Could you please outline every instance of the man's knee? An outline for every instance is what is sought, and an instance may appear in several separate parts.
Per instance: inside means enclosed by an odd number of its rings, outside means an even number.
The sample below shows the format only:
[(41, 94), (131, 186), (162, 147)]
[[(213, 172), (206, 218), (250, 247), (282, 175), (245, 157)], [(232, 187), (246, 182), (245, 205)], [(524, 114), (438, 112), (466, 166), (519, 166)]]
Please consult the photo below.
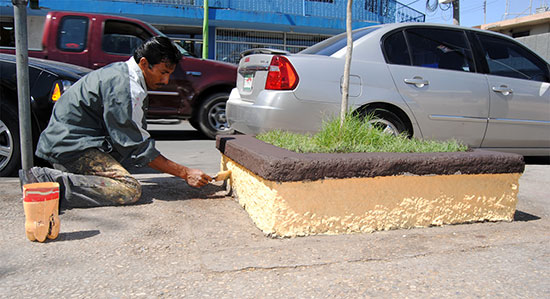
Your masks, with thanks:
[(140, 184), (136, 181), (135, 180), (135, 184), (131, 184), (125, 188), (126, 189), (122, 192), (123, 194), (119, 202), (120, 205), (132, 204), (136, 202), (140, 199), (142, 193), (142, 189)]
[(108, 200), (112, 202), (117, 205), (124, 205), (131, 204), (136, 202), (140, 199), (142, 190), (141, 185), (136, 179), (130, 176), (123, 176), (125, 177), (118, 178), (114, 184), (104, 190), (104, 194)]

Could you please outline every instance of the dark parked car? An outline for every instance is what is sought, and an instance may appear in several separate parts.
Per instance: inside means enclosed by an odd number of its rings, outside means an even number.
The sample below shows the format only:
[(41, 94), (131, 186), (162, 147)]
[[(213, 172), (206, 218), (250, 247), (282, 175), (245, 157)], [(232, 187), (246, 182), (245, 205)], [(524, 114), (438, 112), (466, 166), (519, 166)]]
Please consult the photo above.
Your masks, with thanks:
[[(31, 112), (31, 120), (33, 143), (35, 147), (40, 133), (47, 125), (55, 102), (64, 91), (68, 89), (71, 85), (91, 70), (87, 68), (64, 63), (33, 58), (29, 58), (29, 77)], [(18, 108), (16, 65), (16, 59), (14, 55), (6, 54), (0, 54), (0, 176), (15, 175), (20, 167), (21, 161)]]

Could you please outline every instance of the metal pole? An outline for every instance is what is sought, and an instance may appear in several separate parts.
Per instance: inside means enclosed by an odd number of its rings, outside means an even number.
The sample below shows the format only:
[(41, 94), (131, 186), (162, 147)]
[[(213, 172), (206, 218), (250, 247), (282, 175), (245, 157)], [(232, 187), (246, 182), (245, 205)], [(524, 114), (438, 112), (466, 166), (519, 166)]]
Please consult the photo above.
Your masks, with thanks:
[(208, 38), (209, 16), (208, 14), (209, 6), (208, 0), (204, 0), (204, 7), (203, 28), (203, 37), (202, 58), (204, 59), (208, 59), (208, 42), (209, 36)]
[(456, 0), (452, 2), (453, 10), (453, 24), (456, 25), (460, 25), (460, 13), (459, 4), (459, 0)]
[(30, 169), (33, 165), (33, 154), (30, 109), (30, 92), (28, 66), (28, 51), (27, 28), (27, 12), (26, 8), (29, 0), (12, 0), (14, 11), (14, 20), (16, 44), (16, 63), (17, 81), (19, 122), (20, 134), (21, 156), (22, 168), (26, 170)]
[(504, 10), (504, 14), (501, 19), (506, 20), (508, 17), (508, 10), (510, 7), (510, 2), (509, 4), (508, 0), (506, 0), (506, 9)]
[(487, 7), (486, 0), (484, 0), (484, 5), (483, 3), (484, 11), (484, 19), (483, 24), (486, 24), (486, 17)]

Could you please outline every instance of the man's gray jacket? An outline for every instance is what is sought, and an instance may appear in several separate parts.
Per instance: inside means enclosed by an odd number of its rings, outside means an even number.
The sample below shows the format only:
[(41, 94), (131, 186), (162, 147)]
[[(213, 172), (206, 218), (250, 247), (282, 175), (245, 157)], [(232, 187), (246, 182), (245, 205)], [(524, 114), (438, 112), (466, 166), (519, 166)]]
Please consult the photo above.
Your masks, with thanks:
[(132, 57), (128, 61), (115, 63), (92, 72), (82, 78), (64, 93), (55, 105), (48, 126), (40, 136), (36, 152), (37, 156), (53, 163), (61, 164), (77, 159), (86, 149), (96, 148), (109, 153), (120, 162), (131, 159), (135, 166), (145, 166), (160, 154), (146, 129), (145, 106), (144, 102), (147, 96), (147, 90), (141, 69)]

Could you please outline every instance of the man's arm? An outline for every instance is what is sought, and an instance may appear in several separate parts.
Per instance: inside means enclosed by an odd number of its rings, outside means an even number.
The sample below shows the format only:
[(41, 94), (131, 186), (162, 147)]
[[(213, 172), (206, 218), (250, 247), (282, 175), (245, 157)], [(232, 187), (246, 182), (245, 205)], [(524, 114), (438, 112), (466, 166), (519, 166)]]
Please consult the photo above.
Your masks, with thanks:
[(148, 164), (148, 166), (156, 170), (176, 176), (186, 180), (189, 185), (195, 187), (201, 187), (209, 183), (213, 179), (207, 175), (199, 169), (195, 169), (189, 168), (174, 162), (166, 158), (161, 154)]

